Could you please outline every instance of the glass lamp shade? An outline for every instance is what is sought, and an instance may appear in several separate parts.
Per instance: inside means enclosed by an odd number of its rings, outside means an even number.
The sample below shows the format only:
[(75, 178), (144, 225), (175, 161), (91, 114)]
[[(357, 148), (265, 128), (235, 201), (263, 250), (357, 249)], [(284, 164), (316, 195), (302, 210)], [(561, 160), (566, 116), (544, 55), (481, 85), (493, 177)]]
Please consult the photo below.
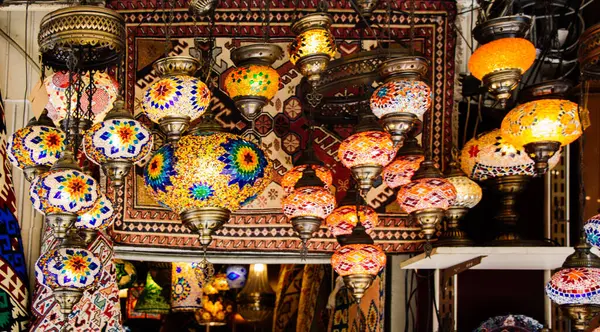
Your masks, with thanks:
[[(281, 181), (281, 185), (286, 195), (288, 195), (295, 190), (295, 186), (302, 176), (304, 171), (308, 165), (300, 165), (294, 167), (285, 173)], [(316, 175), (325, 185), (326, 189), (330, 188), (333, 182), (333, 176), (331, 171), (328, 167), (324, 166), (316, 165), (310, 165), (315, 171)]]
[(115, 212), (113, 205), (110, 199), (109, 199), (103, 193), (91, 209), (82, 214), (79, 214), (75, 223), (75, 227), (79, 228), (97, 230), (103, 230), (112, 225), (117, 215)]
[(353, 134), (344, 140), (340, 145), (338, 152), (338, 157), (345, 167), (350, 168), (357, 166), (370, 165), (386, 166), (393, 160), (396, 154), (396, 149), (389, 133), (377, 131), (367, 131)]
[(275, 305), (275, 294), (269, 283), (267, 265), (263, 264), (252, 264), (250, 267), (247, 284), (237, 296), (238, 312), (247, 322), (259, 322), (264, 320), (273, 312)]
[(188, 75), (177, 75), (175, 76), (165, 76), (150, 86), (145, 92), (142, 101), (142, 106), (145, 113), (152, 122), (159, 123), (164, 118), (168, 116), (183, 117), (189, 117), (191, 121), (197, 119), (205, 113), (210, 102), (211, 94), (206, 84), (199, 79)]
[(62, 170), (51, 170), (37, 178), (31, 185), (30, 190), (30, 198), (35, 208), (39, 211), (46, 214), (54, 212), (80, 213), (84, 213), (92, 208), (101, 195), (97, 181), (93, 178), (80, 171), (71, 169), (64, 169)]
[(579, 117), (578, 105), (570, 101), (557, 99), (543, 99), (525, 103), (516, 107), (508, 113), (502, 121), (501, 134), (509, 142), (515, 146), (520, 147), (530, 143), (543, 142), (543, 141), (558, 142), (563, 146), (572, 142), (582, 135), (582, 128)]
[(437, 208), (445, 210), (452, 206), (456, 200), (457, 192), (451, 182), (446, 179), (440, 178), (422, 178), (411, 182), (401, 187), (397, 195), (397, 201), (401, 208), (409, 214), (415, 211)]
[(61, 156), (65, 148), (65, 143), (66, 135), (60, 130), (53, 127), (41, 126), (28, 126), (17, 130), (11, 136), (8, 141), (7, 150), (7, 155), (11, 164), (21, 169), (32, 166), (52, 166)]
[(350, 244), (340, 248), (332, 255), (331, 264), (336, 272), (341, 276), (358, 275), (362, 275), (366, 274), (371, 275), (377, 275), (386, 264), (386, 256), (384, 252), (379, 246), (367, 244)]
[(502, 38), (482, 45), (471, 55), (468, 65), (469, 70), (473, 76), (480, 80), (485, 76), (491, 73), (503, 70), (512, 69), (519, 69), (522, 74), (529, 69), (535, 60), (536, 56), (536, 50), (534, 45), (528, 40), (521, 38)]
[(171, 293), (171, 309), (174, 311), (194, 311), (202, 307), (202, 290), (195, 274), (194, 269), (190, 263), (173, 263), (172, 266)]
[[(502, 136), (500, 130), (496, 129), (474, 138), (467, 142), (461, 151), (461, 162), (460, 167), (469, 177), (475, 180), (481, 181), (491, 178), (504, 176), (521, 175), (531, 176), (535, 175), (534, 163), (524, 150), (516, 147), (506, 141)], [(560, 160), (560, 153), (557, 153), (549, 159), (550, 169), (554, 167)]]
[(546, 287), (546, 294), (553, 302), (559, 305), (572, 304), (600, 304), (600, 268), (587, 268), (581, 267), (579, 268), (571, 268), (561, 269), (552, 276)]
[[(356, 205), (346, 205), (336, 208), (326, 219), (326, 224), (330, 231), (335, 236), (350, 235), (358, 222)], [(376, 227), (379, 221), (378, 216), (374, 209), (368, 206), (360, 206), (359, 212), (360, 220), (367, 233), (370, 234), (373, 228)]]
[(41, 284), (52, 289), (61, 288), (66, 288), (83, 290), (88, 289), (97, 283), (102, 267), (100, 260), (94, 253), (88, 250), (80, 248), (59, 248), (55, 249), (51, 249), (41, 256), (36, 263), (35, 274), (37, 281)]
[(239, 289), (245, 286), (248, 274), (248, 270), (246, 266), (237, 265), (227, 266), (226, 273), (227, 282), (230, 289)]
[(319, 28), (317, 29), (310, 29), (299, 34), (289, 46), (290, 62), (295, 65), (300, 59), (319, 54), (323, 54), (329, 56), (330, 60), (334, 58), (337, 50), (336, 49), (335, 41), (332, 34), (328, 29)]
[(482, 198), (482, 190), (480, 186), (469, 178), (465, 176), (455, 176), (446, 178), (454, 187), (456, 190), (456, 200), (452, 203), (451, 207), (459, 207), (472, 208), (480, 202)]
[(228, 320), (234, 309), (234, 303), (220, 294), (213, 294), (215, 295), (205, 296), (202, 297), (202, 308), (195, 312), (195, 318), (199, 325), (218, 326), (226, 325)]
[[(81, 93), (80, 103), (82, 110), (87, 111), (89, 106), (89, 96), (87, 91), (79, 92), (73, 87), (69, 85), (69, 72), (57, 72), (45, 78), (44, 82), (49, 98), (49, 103), (53, 106), (47, 109), (49, 110), (48, 115), (58, 127), (60, 122), (67, 117), (68, 110), (67, 91), (71, 89), (71, 111), (75, 112), (79, 94)], [(118, 95), (119, 86), (115, 79), (108, 74), (103, 72), (96, 72), (93, 76), (95, 91), (92, 97), (92, 112), (94, 116), (92, 120), (94, 124), (101, 122), (112, 107)], [(90, 84), (90, 74), (86, 73), (82, 78), (83, 82), (83, 90)], [(77, 77), (75, 73), (73, 80), (77, 82)]]
[(288, 218), (303, 217), (314, 217), (324, 219), (334, 211), (336, 202), (334, 194), (333, 196), (330, 191), (322, 187), (312, 186), (299, 188), (283, 199), (283, 212)]
[(146, 281), (144, 288), (135, 306), (134, 310), (137, 312), (151, 314), (168, 314), (170, 310), (170, 306), (169, 304), (162, 294), (163, 288), (158, 284), (154, 280), (151, 275), (150, 270), (147, 274)]
[(583, 227), (586, 235), (587, 241), (589, 244), (597, 248), (600, 248), (600, 214), (594, 216), (587, 220)]
[(383, 169), (382, 177), (387, 186), (393, 189), (397, 188), (409, 183), (414, 173), (418, 170), (421, 163), (424, 159), (424, 155), (409, 155), (405, 156), (399, 156)]
[(379, 119), (388, 114), (399, 113), (410, 113), (415, 115), (420, 119), (431, 106), (431, 89), (427, 84), (421, 81), (401, 80), (394, 80), (386, 83), (379, 87), (372, 95), (370, 100), (371, 110)]
[(251, 200), (261, 193), (270, 182), (273, 169), (271, 161), (257, 145), (231, 133), (219, 132), (201, 132), (183, 136), (177, 144), (167, 144), (156, 151), (145, 167), (144, 178), (147, 189), (156, 200), (178, 213), (191, 209), (209, 207), (218, 207), (233, 211), (237, 210), (241, 205)]
[(133, 287), (135, 282), (137, 281), (137, 272), (135, 266), (131, 262), (118, 259), (114, 259), (116, 277), (116, 281), (119, 289), (127, 289)]
[(225, 78), (224, 85), (227, 92), (232, 99), (246, 96), (263, 97), (270, 101), (273, 98), (279, 89), (279, 81), (280, 77), (277, 71), (269, 66), (250, 64), (236, 67), (229, 71)]

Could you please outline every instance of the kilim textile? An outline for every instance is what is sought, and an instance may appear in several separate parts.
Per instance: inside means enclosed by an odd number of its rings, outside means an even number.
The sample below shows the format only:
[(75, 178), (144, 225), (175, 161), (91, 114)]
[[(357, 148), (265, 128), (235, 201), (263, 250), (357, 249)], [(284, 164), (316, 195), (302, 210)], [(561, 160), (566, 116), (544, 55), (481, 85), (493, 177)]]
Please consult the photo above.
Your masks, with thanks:
[(302, 285), (303, 281), (304, 269), (302, 265), (292, 264), (288, 264), (281, 267), (277, 289), (276, 304), (273, 317), (273, 332), (295, 331), (295, 324), (298, 313), (298, 308), (302, 291)]
[(315, 314), (316, 305), (319, 297), (319, 292), (321, 289), (321, 284), (325, 275), (325, 266), (318, 264), (304, 265), (304, 276), (302, 282), (302, 287), (299, 305), (296, 331), (311, 331), (311, 328)]
[(12, 168), (9, 163), (6, 150), (7, 142), (7, 135), (5, 115), (1, 93), (0, 94), (0, 158), (3, 169), (0, 175), (0, 299), (0, 331), (24, 331), (28, 320), (27, 307), (29, 297), (27, 287), (28, 283), (19, 223), (16, 218), (16, 202), (11, 173)]

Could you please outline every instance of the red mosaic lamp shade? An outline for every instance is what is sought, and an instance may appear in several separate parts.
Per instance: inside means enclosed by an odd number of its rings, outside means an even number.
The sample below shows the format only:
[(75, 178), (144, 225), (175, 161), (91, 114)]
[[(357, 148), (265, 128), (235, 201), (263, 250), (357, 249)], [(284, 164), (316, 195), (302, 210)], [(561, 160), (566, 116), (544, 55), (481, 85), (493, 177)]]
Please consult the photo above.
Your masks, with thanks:
[(384, 167), (390, 163), (394, 158), (396, 154), (396, 150), (390, 134), (382, 131), (366, 131), (364, 132), (358, 132), (345, 139), (341, 144), (338, 151), (338, 156), (343, 165), (348, 168), (366, 165), (376, 165)]
[(546, 287), (546, 295), (555, 303), (561, 305), (599, 304), (600, 304), (600, 268), (594, 268), (579, 267), (575, 268), (568, 268), (560, 270), (553, 275)]
[(285, 198), (283, 200), (283, 212), (288, 218), (303, 217), (314, 217), (324, 219), (334, 211), (336, 202), (334, 194), (333, 196), (330, 191), (322, 187), (314, 186), (310, 186), (308, 187), (302, 187), (298, 188)]
[[(358, 222), (357, 213), (357, 207), (354, 205), (344, 205), (334, 210), (326, 219), (326, 224), (330, 231), (335, 236), (350, 235)], [(360, 216), (360, 220), (367, 233), (370, 234), (372, 229), (379, 223), (378, 216), (374, 209), (368, 206), (360, 206), (358, 215)]]
[(386, 256), (383, 250), (378, 246), (370, 244), (349, 244), (340, 248), (332, 255), (331, 264), (336, 272), (341, 276), (360, 275), (377, 275), (386, 264)]
[[(300, 165), (294, 167), (285, 173), (281, 181), (281, 185), (283, 188), (285, 194), (288, 195), (293, 191), (296, 184), (302, 176), (304, 171), (308, 165)], [(333, 182), (333, 176), (332, 171), (328, 167), (319, 165), (310, 165), (315, 171), (317, 177), (325, 184), (325, 188), (327, 189), (331, 187)]]
[(401, 188), (397, 196), (397, 202), (408, 214), (416, 211), (437, 208), (445, 210), (453, 204), (456, 198), (457, 193), (455, 188), (448, 180), (441, 178), (423, 178), (411, 182)]
[(406, 156), (398, 156), (394, 161), (384, 168), (382, 175), (382, 177), (387, 186), (393, 189), (407, 184), (411, 182), (411, 178), (418, 169), (421, 163), (424, 159), (424, 155), (408, 155)]

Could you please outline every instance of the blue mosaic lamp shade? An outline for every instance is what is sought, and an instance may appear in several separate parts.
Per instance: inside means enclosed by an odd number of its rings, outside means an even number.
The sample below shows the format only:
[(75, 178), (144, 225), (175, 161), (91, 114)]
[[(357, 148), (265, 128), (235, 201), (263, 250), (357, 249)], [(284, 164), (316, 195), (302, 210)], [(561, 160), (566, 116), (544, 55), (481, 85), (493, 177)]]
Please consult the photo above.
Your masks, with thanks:
[(110, 199), (103, 193), (90, 210), (82, 214), (78, 215), (75, 227), (79, 228), (97, 230), (103, 230), (112, 225), (117, 216), (112, 203)]
[(60, 288), (81, 289), (88, 289), (93, 287), (97, 282), (102, 269), (102, 265), (98, 257), (92, 252), (88, 250), (79, 248), (59, 248), (50, 250), (40, 257), (36, 263), (35, 270), (35, 275), (38, 282), (43, 285), (52, 289)]
[(231, 265), (226, 270), (226, 276), (228, 285), (230, 289), (239, 289), (245, 286), (248, 274), (248, 268), (244, 266), (238, 265)]
[(600, 248), (600, 214), (592, 217), (584, 224), (584, 229), (588, 243), (596, 248)]
[(559, 305), (580, 304), (600, 304), (600, 268), (568, 268), (560, 270), (553, 275), (546, 287), (546, 294), (553, 302)]

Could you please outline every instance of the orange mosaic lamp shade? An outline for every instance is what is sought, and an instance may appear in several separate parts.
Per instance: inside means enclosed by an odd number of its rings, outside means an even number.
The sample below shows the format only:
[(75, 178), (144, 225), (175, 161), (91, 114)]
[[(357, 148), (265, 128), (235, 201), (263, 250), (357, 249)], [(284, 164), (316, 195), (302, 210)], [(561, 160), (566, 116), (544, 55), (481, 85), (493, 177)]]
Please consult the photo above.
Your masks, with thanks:
[(487, 75), (494, 72), (510, 69), (519, 69), (523, 73), (529, 69), (535, 60), (536, 56), (536, 50), (534, 45), (528, 40), (521, 38), (502, 38), (485, 44), (476, 49), (474, 53), (470, 57), (468, 65), (469, 70), (473, 76), (480, 80)]
[(250, 96), (261, 97), (271, 100), (275, 95), (279, 88), (279, 81), (280, 77), (276, 70), (270, 67), (270, 66), (250, 64), (231, 69), (226, 76), (224, 84), (226, 90), (231, 98)]
[[(330, 231), (334, 236), (349, 235), (351, 234), (358, 221), (357, 214), (357, 207), (353, 205), (346, 205), (336, 208), (326, 219), (326, 224)], [(360, 206), (359, 212), (360, 220), (367, 233), (370, 234), (372, 229), (379, 223), (378, 216), (374, 209), (368, 206)]]
[(408, 155), (406, 156), (399, 156), (391, 163), (384, 168), (382, 175), (382, 177), (387, 186), (393, 189), (400, 187), (409, 183), (414, 173), (418, 170), (421, 163), (424, 159), (424, 155)]
[(396, 150), (390, 134), (380, 131), (366, 131), (353, 134), (344, 140), (340, 145), (338, 152), (338, 156), (343, 165), (348, 168), (365, 165), (373, 165), (386, 166), (393, 160), (396, 154)]
[(439, 208), (446, 210), (453, 204), (456, 199), (457, 193), (455, 188), (448, 180), (441, 178), (423, 178), (411, 182), (401, 188), (398, 193), (397, 197), (397, 201), (401, 208), (408, 213), (421, 210)]
[[(285, 173), (281, 181), (281, 185), (286, 195), (289, 195), (295, 189), (294, 187), (299, 180), (302, 176), (304, 171), (308, 165), (300, 165), (294, 167)], [(332, 186), (333, 180), (333, 175), (331, 171), (328, 167), (324, 166), (316, 165), (310, 165), (315, 171), (317, 177), (325, 184), (325, 188), (327, 189)]]
[(337, 273), (341, 276), (358, 275), (362, 275), (366, 274), (371, 275), (377, 275), (386, 264), (386, 256), (384, 252), (379, 246), (368, 244), (350, 244), (340, 248), (332, 255), (331, 264)]
[(312, 186), (307, 187), (302, 187), (295, 190), (291, 194), (284, 198), (282, 203), (283, 207), (283, 213), (290, 219), (296, 217), (315, 217), (324, 219), (333, 212), (336, 203), (334, 194), (333, 196), (330, 191), (322, 187)]
[(582, 135), (582, 128), (579, 117), (578, 105), (570, 101), (557, 99), (543, 99), (522, 104), (513, 109), (507, 114), (502, 122), (501, 129), (501, 135), (515, 146), (520, 147), (530, 143), (543, 142), (543, 141), (558, 142), (563, 146), (567, 145), (574, 141)]
[(295, 65), (301, 58), (307, 57), (312, 55), (323, 54), (328, 55), (332, 60), (336, 53), (336, 48), (335, 41), (330, 31), (327, 29), (318, 28), (320, 29), (313, 29), (305, 31), (297, 36), (293, 42), (289, 45), (290, 62)]

